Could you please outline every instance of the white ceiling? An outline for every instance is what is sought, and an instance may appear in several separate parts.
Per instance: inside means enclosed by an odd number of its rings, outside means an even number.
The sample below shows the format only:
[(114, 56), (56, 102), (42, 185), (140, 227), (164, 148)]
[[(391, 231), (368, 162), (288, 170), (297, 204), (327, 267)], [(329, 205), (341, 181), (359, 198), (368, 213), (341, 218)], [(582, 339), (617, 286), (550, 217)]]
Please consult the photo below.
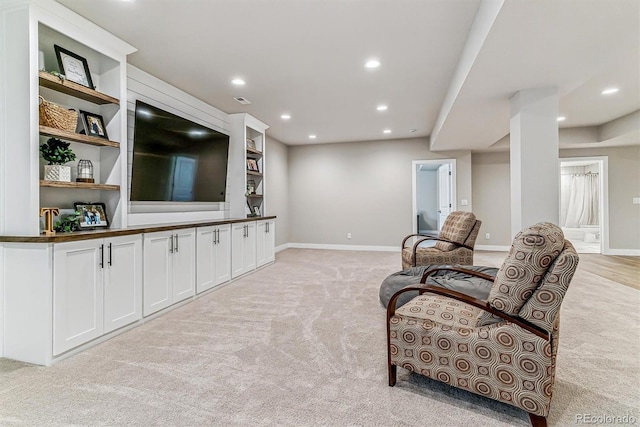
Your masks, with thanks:
[[(269, 135), (289, 145), (404, 138), (431, 135), (462, 53), (481, 0), (134, 0), (57, 0), (139, 49), (128, 58), (131, 64), (228, 113), (247, 112), (270, 125)], [(506, 0), (500, 11), (432, 145), (432, 149), (485, 149), (509, 133), (509, 98), (519, 89), (557, 85), (560, 95), (559, 112), (568, 117), (561, 127), (598, 126), (640, 109), (640, 2), (636, 0)], [(373, 56), (383, 63), (378, 70), (366, 70), (363, 63)], [(620, 93), (606, 98), (599, 91), (611, 85), (620, 87)], [(243, 88), (231, 85), (233, 77), (243, 77), (247, 83)], [(239, 95), (253, 102), (245, 107), (232, 99)], [(374, 108), (381, 103), (389, 106), (385, 113)], [(279, 118), (283, 112), (293, 116), (288, 122)], [(384, 135), (382, 130), (392, 128), (392, 134)], [(308, 134), (316, 134), (318, 139), (310, 140)], [(485, 0), (499, 5), (502, 0)]]

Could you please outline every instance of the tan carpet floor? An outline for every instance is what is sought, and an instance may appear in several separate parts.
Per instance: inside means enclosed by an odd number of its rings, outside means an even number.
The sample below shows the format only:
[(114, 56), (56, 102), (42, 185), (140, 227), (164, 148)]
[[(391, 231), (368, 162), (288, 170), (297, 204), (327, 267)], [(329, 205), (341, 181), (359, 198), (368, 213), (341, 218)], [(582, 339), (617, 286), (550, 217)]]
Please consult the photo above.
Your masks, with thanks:
[[(398, 386), (392, 388), (387, 386), (385, 312), (377, 300), (380, 281), (400, 267), (400, 253), (353, 252), (291, 249), (278, 253), (276, 263), (48, 368), (0, 359), (0, 426), (130, 425), (135, 426), (528, 426), (528, 417), (523, 411), (399, 370)], [(640, 292), (579, 268), (563, 304), (557, 377), (549, 422), (552, 426), (575, 425), (578, 416), (631, 416), (640, 421)], [(477, 252), (475, 265), (499, 266), (506, 253)]]

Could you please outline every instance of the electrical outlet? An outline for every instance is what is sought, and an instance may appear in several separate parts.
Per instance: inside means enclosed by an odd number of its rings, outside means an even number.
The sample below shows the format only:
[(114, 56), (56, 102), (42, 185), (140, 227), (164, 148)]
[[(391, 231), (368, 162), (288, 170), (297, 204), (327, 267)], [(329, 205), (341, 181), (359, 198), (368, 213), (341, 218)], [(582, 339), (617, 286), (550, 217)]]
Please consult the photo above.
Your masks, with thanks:
[(352, 237), (351, 233), (347, 233), (347, 239), (351, 239)]
[(461, 199), (460, 204), (462, 206), (468, 206), (468, 200), (466, 199)]
[(490, 233), (486, 233), (485, 235), (485, 239), (488, 240), (490, 239)]

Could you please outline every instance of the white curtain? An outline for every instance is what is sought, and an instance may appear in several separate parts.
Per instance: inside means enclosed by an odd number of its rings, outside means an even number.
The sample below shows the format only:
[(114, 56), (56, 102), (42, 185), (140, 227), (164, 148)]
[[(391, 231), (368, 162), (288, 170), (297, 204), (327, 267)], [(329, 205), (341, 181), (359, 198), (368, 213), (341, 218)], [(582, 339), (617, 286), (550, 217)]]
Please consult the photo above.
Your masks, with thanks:
[(564, 227), (573, 228), (577, 228), (583, 225), (598, 225), (598, 210), (599, 206), (598, 177), (598, 173), (589, 173), (585, 174), (570, 175), (569, 195), (566, 219)]

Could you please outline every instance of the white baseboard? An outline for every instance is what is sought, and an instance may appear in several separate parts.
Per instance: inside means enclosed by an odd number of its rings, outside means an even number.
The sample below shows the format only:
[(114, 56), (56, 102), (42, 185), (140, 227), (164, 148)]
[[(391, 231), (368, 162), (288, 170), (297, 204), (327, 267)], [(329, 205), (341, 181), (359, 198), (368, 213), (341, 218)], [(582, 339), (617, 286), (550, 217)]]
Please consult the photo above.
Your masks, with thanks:
[(299, 243), (290, 243), (286, 245), (288, 248), (307, 249), (341, 250), (344, 251), (364, 251), (387, 252), (400, 252), (400, 246), (377, 246), (355, 245), (345, 245), (323, 244)]
[(604, 255), (625, 256), (640, 256), (640, 249), (609, 249), (611, 248), (604, 250)]
[(276, 247), (275, 249), (275, 253), (277, 253), (287, 249), (291, 246), (289, 245), (291, 244), (287, 243)]
[(502, 251), (507, 252), (509, 251), (511, 246), (493, 245), (476, 245), (474, 250), (485, 251)]

